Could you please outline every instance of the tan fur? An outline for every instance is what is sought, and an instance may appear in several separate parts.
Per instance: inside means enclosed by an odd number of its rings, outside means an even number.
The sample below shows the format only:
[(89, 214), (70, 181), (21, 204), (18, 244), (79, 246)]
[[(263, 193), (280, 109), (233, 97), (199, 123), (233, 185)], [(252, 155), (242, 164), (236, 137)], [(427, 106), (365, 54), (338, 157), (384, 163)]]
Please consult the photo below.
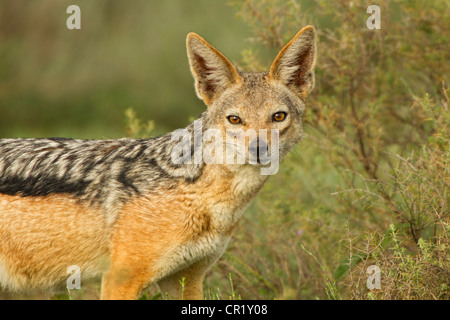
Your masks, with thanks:
[(83, 269), (87, 276), (96, 274), (107, 269), (109, 262), (108, 254), (109, 246), (109, 229), (102, 215), (93, 208), (85, 207), (77, 203), (74, 199), (59, 196), (37, 197), (30, 197), (8, 196), (0, 194), (0, 233), (1, 237), (0, 254), (0, 278), (9, 278), (8, 285), (9, 289), (19, 289), (24, 285), (31, 289), (41, 289), (58, 283), (61, 278), (68, 279), (67, 268), (72, 265), (76, 265)]
[[(202, 283), (205, 273), (222, 255), (245, 209), (269, 177), (260, 174), (261, 164), (204, 164), (198, 167), (188, 165), (176, 167), (168, 161), (166, 151), (172, 145), (162, 138), (155, 141), (156, 146), (140, 141), (110, 141), (106, 143), (41, 141), (35, 143), (43, 148), (31, 152), (34, 141), (8, 141), (3, 144), (6, 151), (11, 144), (26, 150), (18, 155), (20, 162), (11, 156), (0, 162), (0, 177), (4, 170), (4, 189), (12, 194), (23, 184), (28, 195), (13, 195), (0, 194), (0, 283), (5, 289), (19, 290), (42, 289), (64, 283), (68, 277), (67, 268), (73, 265), (80, 266), (82, 279), (103, 274), (101, 299), (134, 299), (150, 284), (157, 283), (163, 294), (171, 298), (181, 298), (180, 279), (185, 278), (186, 284), (183, 294), (184, 299), (203, 299)], [(313, 71), (315, 60), (315, 30), (309, 26), (302, 29), (283, 49), (273, 63), (269, 73), (241, 73), (217, 50), (198, 35), (192, 33), (187, 36), (188, 56), (198, 95), (208, 106), (203, 125), (224, 132), (238, 128), (226, 120), (229, 113), (243, 118), (242, 129), (266, 129), (269, 133), (267, 145), (271, 144), (270, 129), (280, 130), (280, 159), (303, 137), (301, 118), (304, 106), (304, 100), (313, 87)], [(273, 114), (281, 111), (287, 114), (286, 120), (278, 123), (272, 120)], [(65, 180), (59, 182), (37, 179), (37, 163), (45, 171), (39, 177)], [(74, 187), (81, 185), (90, 193), (77, 196)], [(156, 175), (141, 179), (142, 167)], [(53, 187), (60, 185), (69, 189), (71, 193), (54, 191)], [(56, 175), (44, 175), (50, 169), (58, 169)], [(39, 191), (48, 196), (29, 195)], [(31, 162), (25, 158), (35, 155)], [(87, 157), (79, 157), (80, 153), (86, 153)], [(8, 181), (12, 181), (12, 187), (8, 189)], [(31, 182), (39, 185), (34, 190)], [(86, 172), (91, 174), (84, 180)], [(108, 186), (103, 183), (108, 178)]]
[[(101, 298), (114, 299), (135, 298), (151, 278), (159, 282), (163, 292), (168, 293), (169, 297), (179, 297), (181, 287), (179, 281), (184, 276), (187, 280), (189, 291), (184, 293), (184, 297), (190, 297), (189, 292), (194, 291), (194, 297), (201, 296), (201, 285), (204, 273), (211, 263), (219, 258), (239, 220), (241, 212), (236, 212), (236, 208), (241, 207), (256, 193), (256, 189), (249, 194), (233, 194), (238, 187), (239, 181), (230, 178), (230, 172), (221, 168), (207, 167), (207, 171), (195, 185), (180, 185), (176, 190), (170, 191), (166, 190), (162, 198), (144, 197), (135, 200), (123, 209), (123, 213), (116, 223), (111, 240), (112, 248), (111, 255), (114, 267), (106, 274)], [(160, 201), (167, 201), (169, 205), (162, 207)], [(189, 257), (189, 263), (183, 261), (185, 257)]]

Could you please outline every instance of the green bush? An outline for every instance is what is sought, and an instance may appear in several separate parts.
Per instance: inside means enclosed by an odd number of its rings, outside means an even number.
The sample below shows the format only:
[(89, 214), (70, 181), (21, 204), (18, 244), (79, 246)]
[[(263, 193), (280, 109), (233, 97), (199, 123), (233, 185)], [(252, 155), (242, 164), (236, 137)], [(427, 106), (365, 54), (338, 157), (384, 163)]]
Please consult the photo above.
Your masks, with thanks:
[[(274, 53), (303, 26), (311, 24), (316, 27), (319, 40), (315, 90), (307, 103), (307, 110), (304, 120), (308, 136), (281, 165), (280, 172), (269, 180), (249, 210), (224, 257), (211, 272), (206, 286), (214, 287), (224, 283), (223, 274), (233, 273), (235, 289), (245, 299), (341, 299), (449, 299), (449, 211), (448, 207), (450, 119), (447, 83), (449, 72), (450, 17), (448, 4), (444, 1), (384, 1), (381, 5), (381, 30), (369, 30), (366, 26), (368, 1), (311, 1), (307, 2), (267, 0), (263, 1), (248, 0), (232, 2), (239, 15), (252, 28), (254, 45), (242, 53), (241, 69), (268, 68), (271, 60), (257, 50)], [(381, 269), (381, 290), (368, 290), (366, 267), (374, 264)]]

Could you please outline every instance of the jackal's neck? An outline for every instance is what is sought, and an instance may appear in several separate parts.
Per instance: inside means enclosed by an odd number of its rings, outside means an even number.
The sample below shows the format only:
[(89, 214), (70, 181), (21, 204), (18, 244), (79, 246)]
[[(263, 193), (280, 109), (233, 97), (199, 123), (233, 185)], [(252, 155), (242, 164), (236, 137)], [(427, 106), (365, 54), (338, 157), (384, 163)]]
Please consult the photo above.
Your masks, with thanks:
[(268, 176), (261, 176), (257, 167), (246, 165), (242, 165), (233, 167), (223, 164), (204, 164), (201, 176), (194, 183), (186, 184), (182, 188), (188, 193), (195, 194), (196, 203), (194, 206), (200, 206), (198, 210), (194, 210), (191, 214), (198, 215), (198, 212), (205, 212), (212, 229), (221, 234), (229, 234), (234, 229), (246, 208), (266, 181)]

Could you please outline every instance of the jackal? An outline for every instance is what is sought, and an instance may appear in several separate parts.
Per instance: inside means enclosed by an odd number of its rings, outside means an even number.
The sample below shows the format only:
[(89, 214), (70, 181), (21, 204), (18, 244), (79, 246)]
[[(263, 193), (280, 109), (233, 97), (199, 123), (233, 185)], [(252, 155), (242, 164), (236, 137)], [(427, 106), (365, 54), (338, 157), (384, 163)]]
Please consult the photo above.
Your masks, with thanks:
[[(266, 181), (269, 175), (262, 175), (259, 169), (265, 165), (258, 161), (250, 163), (247, 156), (244, 163), (211, 163), (188, 161), (174, 163), (172, 156), (177, 143), (170, 134), (148, 139), (82, 140), (59, 138), (37, 139), (0, 139), (0, 284), (3, 289), (29, 291), (35, 289), (49, 289), (65, 283), (69, 275), (67, 271), (70, 266), (80, 267), (82, 279), (102, 275), (101, 299), (135, 299), (148, 285), (156, 283), (163, 294), (173, 298), (180, 298), (180, 279), (186, 278), (183, 296), (186, 300), (203, 298), (202, 284), (205, 272), (221, 257), (244, 210)], [(203, 131), (214, 127), (225, 135), (227, 130), (246, 129), (262, 129), (279, 132), (278, 149), (280, 160), (303, 138), (301, 118), (306, 98), (314, 86), (314, 68), (316, 57), (316, 36), (313, 26), (306, 26), (278, 53), (268, 72), (241, 72), (222, 54), (197, 34), (191, 32), (187, 37), (187, 52), (197, 95), (208, 107), (199, 117)], [(271, 139), (248, 141), (246, 154), (259, 156), (260, 150), (271, 146)], [(204, 147), (194, 143), (191, 147), (193, 156)], [(194, 138), (194, 124), (185, 129)]]

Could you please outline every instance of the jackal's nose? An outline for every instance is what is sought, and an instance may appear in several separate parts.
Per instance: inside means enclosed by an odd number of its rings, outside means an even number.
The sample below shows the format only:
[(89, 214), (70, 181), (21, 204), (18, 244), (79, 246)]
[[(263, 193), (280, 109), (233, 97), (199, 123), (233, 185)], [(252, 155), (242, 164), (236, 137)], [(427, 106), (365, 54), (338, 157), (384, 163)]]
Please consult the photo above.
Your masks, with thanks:
[(249, 151), (251, 155), (256, 156), (257, 161), (260, 161), (261, 158), (266, 157), (267, 157), (268, 150), (268, 146), (266, 142), (262, 140), (258, 139), (256, 139), (249, 143)]

